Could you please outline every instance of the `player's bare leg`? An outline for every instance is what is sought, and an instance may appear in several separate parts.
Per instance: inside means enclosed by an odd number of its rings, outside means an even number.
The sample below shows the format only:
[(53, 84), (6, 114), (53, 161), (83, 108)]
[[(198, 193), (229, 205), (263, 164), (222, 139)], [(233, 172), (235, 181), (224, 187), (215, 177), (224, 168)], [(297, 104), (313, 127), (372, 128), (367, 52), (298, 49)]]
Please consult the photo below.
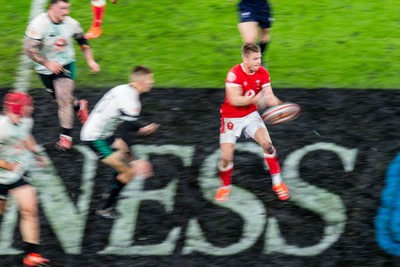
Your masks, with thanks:
[(243, 43), (250, 43), (257, 44), (257, 42), (261, 49), (261, 53), (263, 56), (265, 51), (266, 51), (271, 38), (270, 33), (270, 28), (268, 28), (260, 29), (258, 22), (243, 22), (238, 24), (238, 28), (243, 40)]
[(133, 177), (135, 175), (134, 171), (129, 165), (126, 161), (126, 157), (124, 152), (123, 151), (119, 151), (117, 150), (110, 155), (100, 161), (107, 165), (111, 167), (118, 172), (117, 178), (120, 182), (125, 184), (129, 182)]
[(20, 231), (24, 242), (26, 247), (26, 251), (27, 255), (24, 257), (23, 262), (24, 266), (48, 266), (49, 262), (47, 259), (42, 257), (38, 252), (38, 248), (40, 240), (40, 227), (38, 213), (38, 207), (36, 191), (34, 187), (29, 185), (24, 185), (10, 190), (10, 193), (15, 200), (18, 204), (20, 212)]
[(218, 171), (221, 182), (221, 186), (218, 189), (214, 200), (221, 202), (225, 202), (229, 199), (229, 195), (231, 190), (232, 177), (233, 169), (233, 161), (235, 145), (232, 143), (221, 143), (220, 146), (221, 153), (221, 157), (218, 166)]
[(272, 184), (273, 184), (272, 188), (275, 192), (280, 200), (286, 200), (290, 198), (289, 190), (288, 189), (282, 180), (280, 164), (279, 163), (276, 151), (272, 144), (270, 136), (266, 128), (259, 128), (256, 132), (254, 136), (254, 140), (261, 146), (264, 152), (265, 160), (266, 164), (268, 165), (270, 174), (272, 179)]
[(243, 43), (251, 43), (256, 44), (258, 37), (259, 31), (258, 22), (243, 22), (238, 24), (238, 28), (240, 33), (242, 37)]
[(261, 50), (261, 53), (263, 56), (265, 51), (266, 53), (268, 46), (268, 45), (271, 39), (270, 30), (270, 28), (263, 28), (265, 29), (260, 29), (260, 33), (259, 42), (258, 44)]
[(10, 194), (11, 194), (18, 204), (21, 216), (20, 221), (20, 230), (24, 241), (30, 243), (39, 244), (39, 237), (40, 233), (39, 226), (39, 221), (38, 216), (36, 191), (34, 187), (29, 185), (24, 185), (26, 186), (21, 186), (14, 189), (10, 190)]
[(153, 168), (152, 164), (148, 161), (144, 160), (133, 160), (129, 153), (129, 147), (120, 139), (116, 139), (112, 146), (115, 148), (117, 147), (121, 150), (118, 150), (102, 160), (102, 162), (114, 168), (117, 172), (111, 184), (111, 188), (110, 193), (107, 199), (102, 208), (96, 211), (96, 214), (104, 218), (111, 219), (115, 219), (119, 217), (119, 213), (115, 211), (114, 206), (120, 193), (127, 183), (135, 177), (139, 177), (145, 179), (153, 176)]
[(66, 78), (61, 78), (54, 80), (54, 87), (58, 108), (58, 112), (59, 122), (62, 129), (60, 139), (57, 143), (57, 147), (63, 150), (67, 150), (72, 148), (72, 132), (74, 117), (74, 81), (70, 79)]

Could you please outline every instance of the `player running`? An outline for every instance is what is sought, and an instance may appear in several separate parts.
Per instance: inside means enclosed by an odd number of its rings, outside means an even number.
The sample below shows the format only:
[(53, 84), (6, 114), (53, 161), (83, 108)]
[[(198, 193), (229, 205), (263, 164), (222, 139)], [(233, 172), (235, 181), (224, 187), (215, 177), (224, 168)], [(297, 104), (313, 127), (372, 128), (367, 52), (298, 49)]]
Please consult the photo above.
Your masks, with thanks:
[(72, 148), (72, 131), (75, 111), (82, 124), (86, 121), (88, 115), (87, 108), (87, 100), (82, 100), (78, 101), (74, 96), (74, 83), (76, 67), (75, 62), (74, 39), (78, 42), (85, 57), (88, 65), (91, 71), (97, 72), (101, 69), (94, 59), (91, 49), (80, 25), (77, 21), (69, 16), (70, 4), (69, 0), (51, 0), (48, 11), (39, 15), (31, 21), (26, 31), (26, 35), (24, 47), (25, 52), (35, 63), (35, 69), (46, 88), (57, 102), (58, 106), (58, 113), (61, 129), (59, 140), (56, 144), (56, 147), (62, 150), (67, 150)]
[(272, 188), (275, 192), (280, 200), (286, 200), (290, 197), (288, 189), (282, 180), (280, 166), (278, 160), (276, 151), (273, 145), (266, 127), (257, 110), (259, 104), (270, 106), (275, 106), (284, 103), (276, 97), (273, 92), (270, 83), (270, 77), (268, 72), (265, 68), (261, 66), (261, 55), (260, 48), (254, 44), (244, 44), (242, 48), (242, 56), (243, 62), (233, 67), (228, 73), (226, 79), (226, 96), (220, 110), (221, 115), (220, 144), (221, 156), (218, 165), (220, 179), (222, 184), (217, 191), (215, 200), (223, 202), (228, 200), (231, 189), (235, 143), (243, 132), (247, 138), (252, 138), (260, 145), (264, 152), (265, 160), (272, 178)]
[(132, 70), (131, 83), (117, 86), (108, 91), (99, 101), (91, 112), (87, 121), (81, 131), (81, 140), (86, 142), (89, 147), (97, 154), (102, 162), (111, 167), (117, 172), (112, 182), (110, 194), (102, 209), (96, 211), (97, 214), (106, 218), (116, 218), (117, 215), (114, 209), (114, 205), (120, 192), (129, 181), (138, 175), (144, 178), (147, 178), (153, 175), (151, 162), (141, 160), (135, 160), (130, 149), (133, 143), (130, 134), (135, 133), (142, 135), (147, 135), (152, 133), (158, 129), (159, 125), (154, 123), (149, 124), (142, 127), (138, 120), (141, 110), (140, 94), (145, 93), (150, 91), (154, 83), (153, 74), (150, 68), (143, 66), (137, 66)]
[(40, 149), (31, 133), (33, 126), (33, 121), (31, 114), (33, 110), (32, 99), (28, 94), (20, 92), (12, 92), (5, 95), (4, 102), (3, 115), (0, 115), (0, 215), (5, 212), (8, 194), (10, 194), (16, 202), (19, 208), (20, 216), (20, 231), (24, 242), (26, 255), (23, 260), (24, 266), (47, 266), (50, 262), (41, 256), (38, 251), (40, 236), (40, 229), (38, 213), (38, 202), (35, 188), (30, 185), (28, 178), (28, 170), (32, 160), (32, 152), (34, 154), (36, 161), (39, 165), (44, 166), (48, 163), (48, 159), (42, 154)]

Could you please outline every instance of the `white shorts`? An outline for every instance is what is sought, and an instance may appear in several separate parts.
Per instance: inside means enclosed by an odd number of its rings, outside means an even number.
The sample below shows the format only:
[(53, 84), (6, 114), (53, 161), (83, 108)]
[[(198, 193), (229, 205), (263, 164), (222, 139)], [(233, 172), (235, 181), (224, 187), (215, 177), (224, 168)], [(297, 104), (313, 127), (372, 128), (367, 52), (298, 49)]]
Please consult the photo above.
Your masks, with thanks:
[(244, 117), (238, 118), (221, 118), (220, 139), (220, 143), (231, 143), (235, 144), (237, 140), (243, 132), (246, 138), (253, 138), (257, 130), (261, 128), (266, 128), (266, 126), (260, 115), (258, 111), (255, 111)]

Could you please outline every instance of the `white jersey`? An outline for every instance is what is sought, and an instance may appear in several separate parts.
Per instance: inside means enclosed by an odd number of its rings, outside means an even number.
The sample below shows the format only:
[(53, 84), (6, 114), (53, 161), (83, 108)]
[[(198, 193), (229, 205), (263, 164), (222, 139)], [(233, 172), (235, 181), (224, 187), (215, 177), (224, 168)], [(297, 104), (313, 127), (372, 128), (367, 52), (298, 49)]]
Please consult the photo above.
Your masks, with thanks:
[(0, 184), (10, 184), (14, 183), (20, 179), (20, 178), (29, 167), (32, 161), (32, 153), (26, 149), (25, 141), (31, 133), (33, 126), (33, 118), (22, 118), (19, 124), (13, 124), (11, 120), (6, 116), (0, 115), (0, 159), (4, 160), (8, 162), (16, 162), (20, 164), (22, 168), (19, 168), (17, 173), (0, 168)]
[(104, 139), (113, 135), (116, 128), (124, 121), (135, 121), (140, 114), (141, 108), (141, 104), (138, 91), (129, 84), (117, 86), (108, 91), (98, 102), (90, 114), (88, 119), (82, 128), (80, 136), (82, 141), (93, 141), (99, 139)]
[[(53, 61), (65, 65), (75, 61), (74, 38), (78, 33), (83, 35), (83, 31), (78, 21), (68, 16), (61, 22), (57, 24), (51, 21), (47, 13), (42, 13), (33, 19), (29, 24), (25, 34), (29, 38), (37, 40), (42, 42), (40, 49), (41, 54), (45, 56), (49, 61)], [(49, 75), (53, 73), (44, 66), (35, 62), (35, 68), (38, 73)]]

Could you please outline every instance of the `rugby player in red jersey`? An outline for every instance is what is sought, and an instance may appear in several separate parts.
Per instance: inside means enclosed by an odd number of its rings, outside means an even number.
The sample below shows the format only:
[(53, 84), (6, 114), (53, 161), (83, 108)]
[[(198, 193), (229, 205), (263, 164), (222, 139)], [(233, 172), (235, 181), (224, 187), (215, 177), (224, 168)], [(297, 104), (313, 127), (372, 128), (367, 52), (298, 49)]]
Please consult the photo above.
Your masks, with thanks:
[(243, 132), (247, 138), (252, 138), (260, 145), (264, 152), (265, 160), (272, 178), (272, 188), (276, 193), (280, 200), (286, 200), (290, 198), (289, 191), (282, 180), (281, 171), (276, 152), (265, 124), (261, 118), (258, 109), (258, 105), (269, 106), (275, 106), (284, 103), (274, 95), (270, 82), (270, 76), (267, 70), (261, 66), (261, 52), (260, 47), (254, 44), (244, 44), (242, 48), (242, 56), (243, 62), (233, 67), (228, 73), (226, 79), (226, 96), (220, 110), (221, 115), (220, 144), (221, 156), (218, 164), (219, 174), (222, 183), (216, 193), (215, 200), (223, 202), (228, 200), (231, 189), (234, 153), (236, 142)]

